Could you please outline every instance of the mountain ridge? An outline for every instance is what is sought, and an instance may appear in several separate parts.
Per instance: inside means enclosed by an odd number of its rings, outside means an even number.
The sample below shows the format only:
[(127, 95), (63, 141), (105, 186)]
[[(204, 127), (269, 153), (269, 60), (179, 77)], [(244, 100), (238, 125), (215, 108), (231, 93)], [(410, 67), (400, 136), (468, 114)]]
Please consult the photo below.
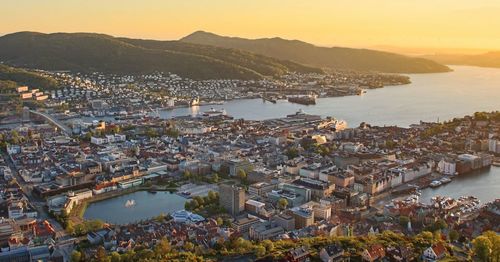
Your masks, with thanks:
[(422, 56), (422, 57), (436, 61), (440, 63), (443, 63), (457, 65), (464, 65), (484, 67), (495, 68), (500, 68), (500, 51), (491, 51), (481, 54), (466, 55), (460, 54), (444, 54), (426, 55)]
[[(292, 69), (296, 69), (303, 72), (323, 72), (319, 69), (304, 66), (288, 61), (281, 61), (241, 51), (236, 55), (232, 55), (225, 49), (192, 44), (188, 47), (175, 49), (161, 48), (149, 48), (143, 44), (139, 45), (143, 40), (135, 39), (136, 43), (108, 35), (91, 33), (59, 33), (47, 34), (35, 32), (18, 32), (0, 37), (0, 60), (13, 66), (51, 70), (67, 70), (85, 72), (91, 72), (95, 71), (112, 73), (137, 74), (159, 71), (169, 72), (194, 79), (261, 79), (268, 76), (274, 76), (282, 74)], [(206, 55), (199, 50), (211, 48), (213, 56)], [(174, 40), (178, 46), (189, 45)], [(169, 42), (150, 40), (157, 43)], [(240, 65), (245, 63), (250, 67)]]
[(277, 37), (272, 38), (249, 39), (238, 37), (230, 37), (222, 36), (209, 32), (201, 31), (197, 31), (180, 39), (179, 41), (200, 44), (210, 45), (220, 47), (239, 49), (279, 59), (288, 60), (315, 67), (364, 71), (376, 71), (384, 73), (421, 73), (446, 72), (451, 70), (448, 67), (427, 59), (410, 57), (393, 53), (366, 49), (359, 49), (343, 47), (321, 47), (305, 42), (298, 40), (289, 40)]

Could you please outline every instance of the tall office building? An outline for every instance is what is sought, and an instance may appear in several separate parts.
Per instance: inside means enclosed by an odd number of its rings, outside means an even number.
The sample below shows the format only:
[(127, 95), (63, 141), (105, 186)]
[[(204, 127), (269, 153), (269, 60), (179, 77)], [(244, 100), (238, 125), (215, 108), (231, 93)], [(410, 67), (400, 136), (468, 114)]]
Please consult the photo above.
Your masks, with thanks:
[(233, 216), (237, 215), (243, 211), (245, 207), (245, 191), (243, 188), (233, 185), (221, 184), (219, 187), (219, 204), (226, 209), (227, 212)]

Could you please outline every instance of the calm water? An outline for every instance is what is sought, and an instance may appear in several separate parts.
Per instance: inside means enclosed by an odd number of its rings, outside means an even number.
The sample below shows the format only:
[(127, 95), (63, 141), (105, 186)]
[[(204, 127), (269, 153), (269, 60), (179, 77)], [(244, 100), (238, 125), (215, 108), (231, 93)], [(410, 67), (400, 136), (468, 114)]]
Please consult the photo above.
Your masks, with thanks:
[[(165, 214), (174, 212), (178, 210), (184, 209), (185, 198), (179, 196), (174, 193), (160, 191), (155, 194), (150, 193), (146, 191), (138, 191), (133, 193), (93, 203), (89, 205), (84, 215), (84, 219), (98, 219), (115, 224), (125, 224), (151, 218), (163, 213)], [(135, 200), (135, 205), (131, 207), (125, 207), (127, 200)]]
[(431, 198), (437, 195), (446, 196), (457, 198), (461, 196), (465, 196), (472, 195), (477, 197), (481, 200), (482, 204), (500, 198), (500, 167), (496, 167), (492, 166), (489, 170), (483, 170), (455, 177), (452, 182), (437, 188), (427, 188), (423, 190), (419, 201), (426, 203), (430, 203)]
[(334, 117), (346, 120), (351, 127), (358, 126), (362, 121), (375, 125), (389, 125), (408, 126), (421, 120), (428, 121), (446, 120), (471, 114), (477, 111), (485, 111), (500, 110), (500, 69), (483, 68), (464, 66), (452, 66), (454, 72), (431, 74), (418, 74), (410, 75), (412, 83), (408, 85), (387, 87), (381, 89), (369, 90), (362, 96), (354, 96), (327, 98), (318, 99), (317, 104), (312, 106), (307, 106), (289, 103), (285, 100), (281, 100), (274, 104), (257, 99), (250, 99), (227, 102), (223, 105), (213, 105), (188, 108), (182, 108), (161, 112), (162, 118), (169, 118), (173, 116), (186, 115), (207, 111), (212, 107), (218, 109), (224, 108), (232, 117), (254, 120), (259, 120), (282, 117), (302, 109), (307, 113)]

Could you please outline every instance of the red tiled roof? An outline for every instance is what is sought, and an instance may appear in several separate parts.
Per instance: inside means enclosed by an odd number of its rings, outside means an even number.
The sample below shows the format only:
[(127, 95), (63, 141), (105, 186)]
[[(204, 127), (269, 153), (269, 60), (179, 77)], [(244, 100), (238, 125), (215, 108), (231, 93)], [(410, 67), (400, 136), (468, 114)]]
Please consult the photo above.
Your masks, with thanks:
[(433, 245), (432, 244), (432, 248), (437, 257), (441, 257), (446, 251), (446, 247), (440, 242), (437, 243)]

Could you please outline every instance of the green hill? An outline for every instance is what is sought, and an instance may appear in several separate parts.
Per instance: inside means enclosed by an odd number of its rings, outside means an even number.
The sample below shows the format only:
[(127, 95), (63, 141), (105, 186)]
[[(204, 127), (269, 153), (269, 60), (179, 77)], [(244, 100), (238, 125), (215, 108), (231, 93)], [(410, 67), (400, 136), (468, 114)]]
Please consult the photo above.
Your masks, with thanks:
[(178, 42), (158, 41), (151, 41), (115, 38), (107, 35), (86, 33), (63, 33), (47, 34), (28, 32), (20, 32), (0, 37), (0, 60), (10, 65), (51, 70), (66, 70), (84, 72), (99, 72), (123, 74), (133, 74), (150, 73), (156, 71), (169, 72), (194, 79), (259, 79), (265, 76), (273, 76), (289, 70), (296, 70), (305, 72), (318, 70), (293, 63), (280, 61), (244, 52), (220, 48), (211, 48), (203, 46)]
[(180, 41), (190, 43), (210, 45), (219, 47), (232, 48), (243, 50), (279, 59), (293, 61), (299, 63), (316, 67), (365, 71), (374, 71), (392, 73), (419, 73), (442, 72), (451, 71), (448, 67), (427, 59), (410, 57), (387, 52), (377, 51), (365, 49), (358, 49), (338, 47), (320, 47), (297, 40), (287, 40), (279, 38), (248, 39), (233, 37), (226, 37), (202, 31), (198, 31), (181, 39)]
[(482, 54), (472, 55), (458, 55), (450, 54), (444, 55), (446, 54), (440, 55), (440, 54), (424, 56), (425, 58), (430, 59), (436, 61), (440, 63), (458, 65), (465, 65), (485, 67), (500, 68), (500, 50), (495, 52), (490, 52)]
[(302, 65), (300, 64), (285, 60), (281, 60), (240, 50), (227, 48), (223, 48), (206, 45), (202, 45), (182, 42), (178, 41), (162, 41), (122, 38), (118, 39), (122, 41), (137, 46), (149, 49), (162, 50), (167, 50), (204, 56), (225, 61), (234, 64), (236, 64), (268, 76), (275, 76), (280, 75), (288, 71), (293, 71), (307, 73), (322, 73), (322, 69)]
[(0, 64), (0, 88), (3, 91), (1, 92), (8, 91), (4, 89), (14, 89), (20, 86), (26, 85), (33, 88), (39, 88), (43, 90), (52, 89), (58, 87), (57, 81), (51, 78), (43, 76), (37, 73), (27, 71), (23, 69), (11, 67), (6, 65)]
[(39, 107), (43, 105), (38, 101), (23, 101), (20, 97), (16, 89), (17, 87), (26, 85), (32, 88), (37, 88), (45, 91), (50, 89), (57, 88), (58, 84), (55, 79), (41, 75), (35, 72), (31, 72), (23, 69), (10, 67), (0, 63), (0, 116), (5, 116), (12, 112), (19, 112), (22, 107), (27, 106), (33, 108)]

